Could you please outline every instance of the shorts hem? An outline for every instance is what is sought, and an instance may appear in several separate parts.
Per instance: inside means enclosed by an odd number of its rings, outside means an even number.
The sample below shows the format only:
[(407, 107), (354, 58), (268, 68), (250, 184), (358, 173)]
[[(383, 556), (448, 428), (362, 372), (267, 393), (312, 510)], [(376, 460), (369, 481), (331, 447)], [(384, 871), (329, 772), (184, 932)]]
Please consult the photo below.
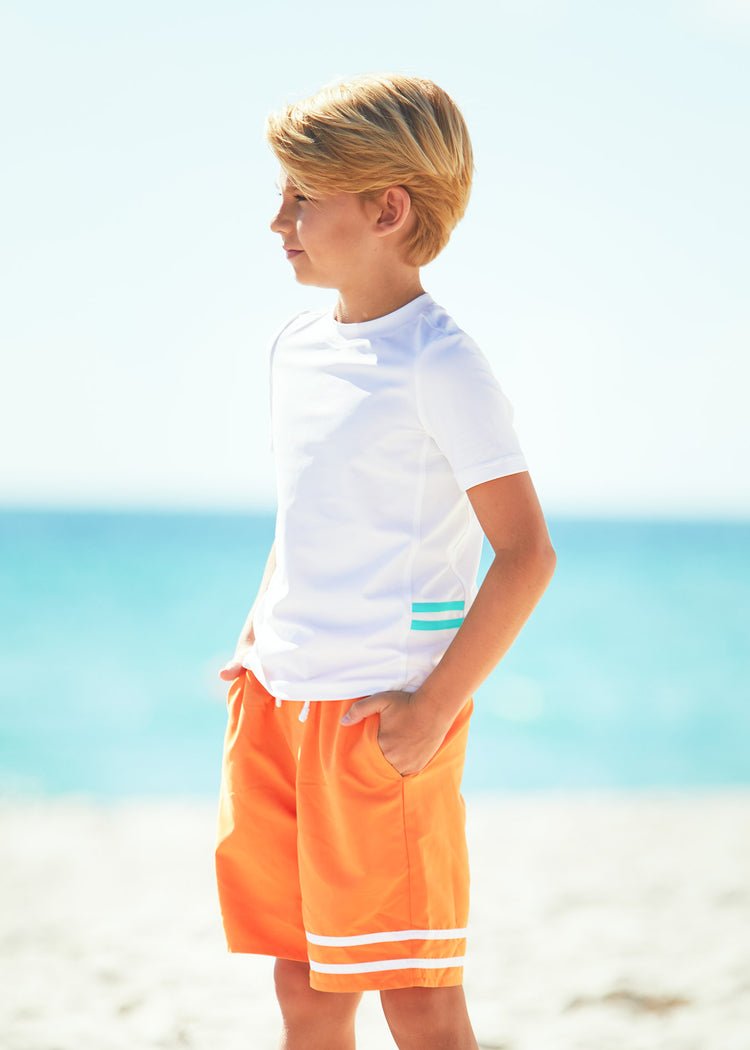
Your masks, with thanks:
[(310, 987), (318, 991), (331, 992), (381, 991), (412, 987), (438, 988), (442, 987), (459, 986), (463, 984), (463, 968), (453, 967), (445, 971), (424, 970), (398, 971), (356, 974), (325, 974), (310, 970)]
[(306, 964), (309, 964), (309, 957), (305, 954), (296, 954), (288, 950), (279, 949), (278, 951), (271, 948), (246, 945), (240, 946), (233, 944), (231, 945), (227, 944), (227, 952), (232, 955), (252, 955), (289, 960)]
[(279, 946), (275, 947), (267, 943), (259, 943), (255, 941), (239, 941), (235, 940), (227, 941), (227, 950), (230, 955), (266, 955), (270, 959), (288, 959), (295, 963), (310, 963), (310, 958), (305, 948), (295, 948)]

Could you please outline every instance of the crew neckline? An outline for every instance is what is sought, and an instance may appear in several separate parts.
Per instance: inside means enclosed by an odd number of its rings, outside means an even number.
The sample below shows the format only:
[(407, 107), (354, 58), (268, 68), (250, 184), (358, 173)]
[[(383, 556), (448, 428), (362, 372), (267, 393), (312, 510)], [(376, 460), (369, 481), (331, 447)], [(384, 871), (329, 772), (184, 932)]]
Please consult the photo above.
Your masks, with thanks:
[(354, 338), (381, 334), (415, 318), (433, 301), (428, 292), (423, 292), (415, 298), (396, 310), (368, 321), (346, 323), (337, 321), (333, 310), (330, 314), (330, 319), (337, 333), (345, 338)]

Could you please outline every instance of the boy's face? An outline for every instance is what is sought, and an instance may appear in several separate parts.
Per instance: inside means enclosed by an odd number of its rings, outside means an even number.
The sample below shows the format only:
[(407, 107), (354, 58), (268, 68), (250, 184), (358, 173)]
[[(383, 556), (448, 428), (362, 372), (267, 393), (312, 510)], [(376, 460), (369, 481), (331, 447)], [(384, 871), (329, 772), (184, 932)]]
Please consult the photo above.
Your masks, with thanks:
[(271, 230), (281, 235), (283, 247), (300, 283), (336, 289), (340, 291), (365, 276), (367, 264), (372, 258), (378, 239), (372, 232), (373, 222), (366, 203), (354, 194), (342, 193), (311, 199), (300, 192), (283, 170), (278, 183), (282, 201), (271, 223)]

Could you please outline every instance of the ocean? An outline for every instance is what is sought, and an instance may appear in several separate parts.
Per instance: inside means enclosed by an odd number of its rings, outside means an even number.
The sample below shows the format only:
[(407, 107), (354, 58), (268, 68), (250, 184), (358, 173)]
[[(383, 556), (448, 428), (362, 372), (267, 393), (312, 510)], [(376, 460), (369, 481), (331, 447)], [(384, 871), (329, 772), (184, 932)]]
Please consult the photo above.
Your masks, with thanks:
[[(231, 652), (256, 590), (273, 534), (273, 517), (254, 514), (24, 511), (0, 511), (0, 794), (13, 797), (76, 794), (105, 799), (136, 797), (214, 798), (218, 790), (226, 690), (217, 673)], [(464, 784), (466, 792), (526, 792), (540, 790), (624, 790), (717, 788), (750, 784), (750, 523), (553, 520), (549, 526), (559, 559), (556, 577), (516, 644), (477, 695)]]

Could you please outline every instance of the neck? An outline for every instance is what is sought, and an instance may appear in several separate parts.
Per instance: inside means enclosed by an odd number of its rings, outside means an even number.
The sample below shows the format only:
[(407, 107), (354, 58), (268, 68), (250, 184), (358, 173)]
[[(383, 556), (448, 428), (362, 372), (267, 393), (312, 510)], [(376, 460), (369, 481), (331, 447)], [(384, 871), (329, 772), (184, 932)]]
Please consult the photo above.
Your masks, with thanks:
[(419, 270), (405, 274), (400, 274), (389, 281), (381, 278), (356, 289), (339, 289), (338, 301), (335, 311), (335, 319), (341, 323), (358, 323), (371, 320), (392, 313), (424, 293), (421, 283)]

